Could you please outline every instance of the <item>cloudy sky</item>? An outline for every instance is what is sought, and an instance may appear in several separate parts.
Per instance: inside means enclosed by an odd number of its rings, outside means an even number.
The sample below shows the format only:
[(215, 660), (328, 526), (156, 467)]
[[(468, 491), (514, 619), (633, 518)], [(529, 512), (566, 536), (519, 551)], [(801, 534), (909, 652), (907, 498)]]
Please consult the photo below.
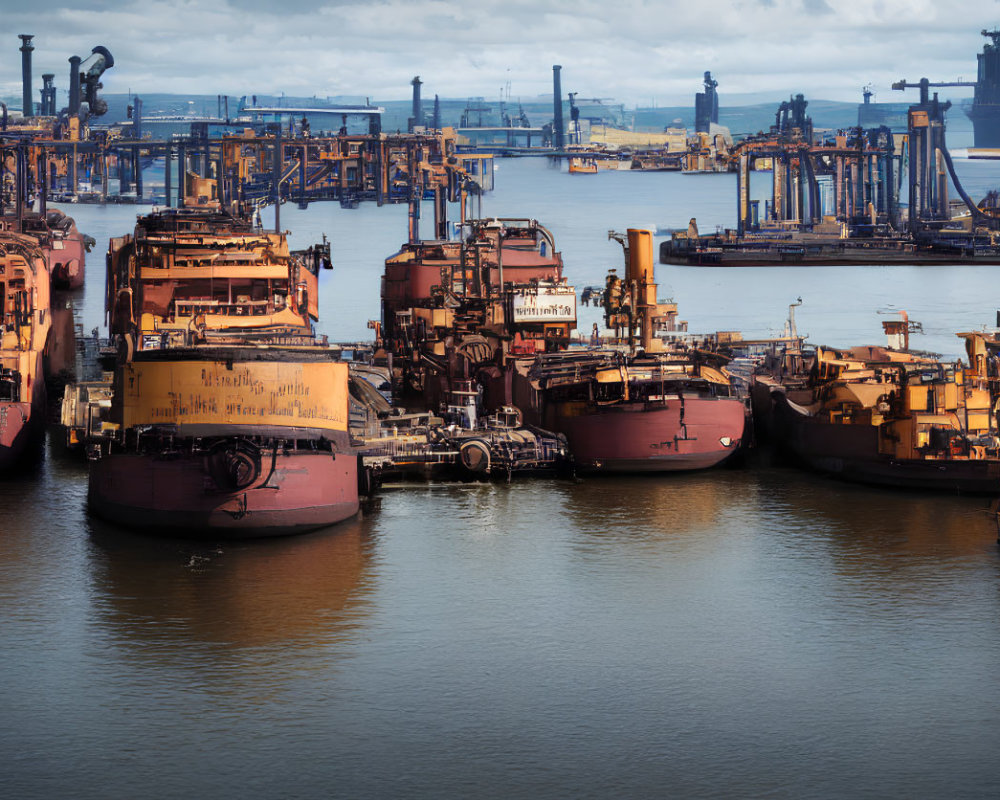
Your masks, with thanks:
[(19, 33), (34, 33), (35, 100), (42, 72), (55, 72), (57, 88), (65, 89), (69, 55), (87, 56), (96, 44), (111, 50), (117, 64), (104, 75), (105, 92), (228, 94), (281, 94), (304, 96), (366, 95), (381, 100), (408, 98), (412, 76), (421, 75), (425, 96), (495, 98), (509, 84), (511, 98), (530, 99), (551, 92), (552, 64), (562, 64), (562, 90), (579, 92), (581, 97), (612, 97), (631, 106), (689, 104), (705, 69), (717, 76), (722, 103), (757, 102), (800, 92), (813, 99), (858, 101), (862, 85), (872, 83), (880, 101), (902, 101), (902, 94), (888, 89), (896, 79), (974, 80), (982, 29), (1000, 26), (999, 0), (670, 0), (508, 0), (501, 2), (438, 0), (71, 0), (0, 0), (4, 47), (0, 56), (0, 93), (20, 97)]

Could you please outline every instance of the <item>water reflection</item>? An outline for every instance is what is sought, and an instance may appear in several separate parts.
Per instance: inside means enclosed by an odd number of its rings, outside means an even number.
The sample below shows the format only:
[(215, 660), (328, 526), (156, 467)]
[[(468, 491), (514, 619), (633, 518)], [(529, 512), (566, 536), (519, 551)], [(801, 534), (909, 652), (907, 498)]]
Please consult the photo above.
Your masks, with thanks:
[(288, 658), (288, 647), (305, 650), (314, 646), (348, 642), (367, 617), (372, 589), (367, 567), (372, 548), (368, 520), (358, 517), (326, 530), (307, 535), (269, 540), (213, 544), (145, 537), (91, 518), (89, 525), (95, 553), (91, 559), (93, 588), (104, 623), (122, 648), (142, 650), (152, 644), (165, 657), (188, 659), (192, 654), (189, 645), (206, 646), (207, 660), (218, 648), (236, 650), (281, 648)]
[(789, 581), (808, 594), (811, 580), (817, 593), (847, 594), (867, 592), (871, 601), (888, 596), (911, 597), (951, 582), (958, 593), (970, 582), (1000, 578), (1000, 561), (997, 557), (997, 523), (991, 511), (991, 499), (887, 490), (843, 483), (793, 469), (757, 465), (753, 470), (714, 470), (688, 475), (595, 479), (557, 484), (566, 520), (572, 525), (571, 548), (597, 565), (609, 559), (627, 560), (634, 568), (647, 569), (651, 559), (681, 559), (690, 566), (707, 563), (726, 564), (735, 572), (761, 558), (773, 561), (773, 571), (787, 573)]
[(744, 470), (717, 469), (706, 472), (586, 478), (575, 482), (560, 482), (562, 501), (569, 516), (581, 532), (598, 537), (638, 541), (644, 539), (669, 539), (703, 532), (712, 536), (725, 533), (725, 526), (720, 526), (719, 518), (733, 506), (741, 507), (754, 502), (756, 487)]
[(781, 520), (781, 528), (811, 539), (821, 538), (860, 558), (893, 560), (902, 555), (918, 560), (978, 556), (995, 551), (996, 525), (990, 513), (991, 499), (942, 493), (911, 492), (849, 484), (793, 470), (771, 469), (757, 472), (754, 476), (762, 502), (759, 511), (767, 519)]

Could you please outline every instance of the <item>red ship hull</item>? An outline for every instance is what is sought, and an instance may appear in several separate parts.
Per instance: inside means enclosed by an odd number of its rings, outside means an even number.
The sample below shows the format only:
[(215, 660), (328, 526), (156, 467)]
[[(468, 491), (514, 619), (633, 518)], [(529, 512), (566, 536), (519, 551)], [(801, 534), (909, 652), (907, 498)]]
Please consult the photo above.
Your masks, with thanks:
[(73, 219), (57, 209), (49, 209), (46, 219), (50, 228), (61, 233), (59, 237), (51, 236), (43, 240), (43, 247), (50, 270), (53, 288), (73, 290), (83, 286), (85, 277), (86, 237), (79, 232)]
[(89, 504), (93, 513), (105, 520), (139, 529), (153, 529), (177, 535), (208, 535), (224, 538), (244, 538), (290, 535), (329, 526), (355, 515), (359, 509), (357, 459), (355, 455), (311, 452), (274, 453), (262, 451), (263, 473), (248, 487), (233, 491), (220, 490), (209, 473), (203, 456), (185, 455), (175, 457), (119, 453), (105, 456), (90, 465)]
[(64, 290), (78, 289), (84, 285), (87, 237), (78, 230), (73, 218), (54, 208), (49, 208), (45, 215), (34, 213), (28, 214), (22, 219), (20, 228), (23, 232), (36, 238), (45, 258), (49, 271), (53, 288)]
[(44, 248), (45, 255), (50, 267), (53, 288), (68, 290), (78, 289), (84, 285), (85, 273), (85, 250), (82, 240), (65, 239), (65, 248), (57, 250)]
[(17, 402), (0, 402), (0, 471), (10, 469), (17, 464), (27, 449), (30, 443), (39, 439), (44, 430), (40, 420), (42, 419), (41, 404), (36, 409), (31, 403)]
[(669, 399), (663, 405), (649, 406), (638, 402), (591, 409), (580, 415), (562, 415), (557, 413), (551, 423), (555, 429), (565, 434), (579, 470), (609, 472), (661, 472), (699, 470), (714, 466), (724, 460), (738, 449), (743, 435), (746, 417), (744, 403), (733, 398), (685, 397), (683, 403), (678, 399)]

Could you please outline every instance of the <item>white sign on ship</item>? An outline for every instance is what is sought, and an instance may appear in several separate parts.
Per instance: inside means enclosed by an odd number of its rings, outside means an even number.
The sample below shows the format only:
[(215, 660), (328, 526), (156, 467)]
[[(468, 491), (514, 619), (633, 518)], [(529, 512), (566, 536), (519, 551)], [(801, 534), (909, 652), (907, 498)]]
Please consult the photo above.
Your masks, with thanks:
[(513, 297), (513, 314), (514, 322), (576, 322), (576, 295), (573, 287), (555, 286), (541, 286), (536, 289), (517, 290)]

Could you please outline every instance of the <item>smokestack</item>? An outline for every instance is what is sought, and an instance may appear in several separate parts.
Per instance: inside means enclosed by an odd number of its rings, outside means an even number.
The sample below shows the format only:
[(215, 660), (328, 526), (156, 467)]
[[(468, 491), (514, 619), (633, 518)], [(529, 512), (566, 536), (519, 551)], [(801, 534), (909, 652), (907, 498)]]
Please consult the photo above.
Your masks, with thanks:
[(554, 123), (555, 145), (557, 149), (562, 150), (564, 146), (561, 85), (560, 77), (561, 65), (553, 65), (553, 91), (554, 113)]
[(20, 48), (22, 55), (22, 70), (23, 92), (22, 101), (23, 117), (33, 117), (32, 85), (32, 58), (31, 54), (34, 48), (31, 42), (33, 35), (29, 34), (20, 34), (19, 37), (22, 41), (22, 45)]
[(422, 83), (419, 76), (415, 76), (411, 82), (413, 88), (412, 111), (412, 121), (410, 127), (412, 133), (415, 127), (423, 125), (421, 101), (421, 92), (420, 87)]
[(80, 102), (80, 70), (81, 58), (78, 56), (73, 56), (69, 58), (70, 68), (69, 100), (68, 111), (69, 115), (74, 115), (79, 112)]
[(40, 112), (42, 116), (55, 116), (55, 95), (56, 91), (53, 83), (55, 75), (51, 73), (42, 74), (43, 83), (43, 87), (41, 91), (41, 105)]

